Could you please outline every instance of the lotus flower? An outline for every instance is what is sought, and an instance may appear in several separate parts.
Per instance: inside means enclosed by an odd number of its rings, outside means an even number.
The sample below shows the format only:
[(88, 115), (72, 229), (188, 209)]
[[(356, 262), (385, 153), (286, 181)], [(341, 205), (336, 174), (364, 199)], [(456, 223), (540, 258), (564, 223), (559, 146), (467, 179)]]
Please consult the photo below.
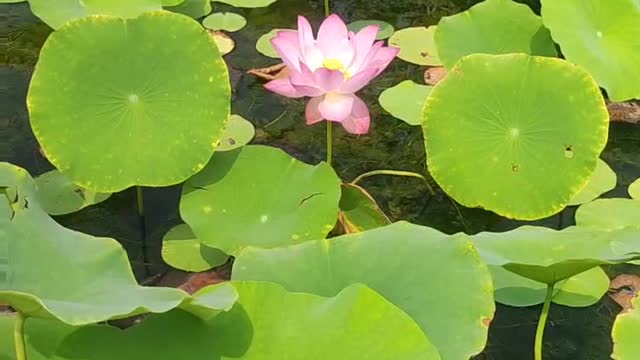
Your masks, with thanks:
[(383, 46), (383, 41), (375, 42), (380, 27), (375, 25), (367, 26), (357, 33), (349, 32), (344, 22), (336, 15), (331, 15), (321, 24), (316, 40), (308, 20), (303, 16), (298, 17), (298, 31), (280, 31), (271, 42), (290, 72), (289, 77), (272, 80), (264, 86), (269, 90), (283, 96), (295, 98), (312, 97), (305, 110), (306, 121), (309, 125), (325, 120), (341, 123), (347, 132), (354, 134), (363, 134), (368, 132), (370, 121), (369, 111), (365, 103), (355, 94), (383, 71), (398, 53), (399, 49)]

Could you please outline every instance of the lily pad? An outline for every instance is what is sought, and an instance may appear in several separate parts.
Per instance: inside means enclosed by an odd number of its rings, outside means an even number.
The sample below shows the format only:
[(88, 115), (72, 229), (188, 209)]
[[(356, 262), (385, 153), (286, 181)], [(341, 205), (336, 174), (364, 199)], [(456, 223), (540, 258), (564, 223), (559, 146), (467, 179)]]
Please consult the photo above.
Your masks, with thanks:
[(323, 296), (333, 296), (349, 285), (359, 283), (369, 286), (412, 317), (439, 351), (443, 359), (467, 359), (483, 350), (487, 336), (487, 325), (493, 316), (494, 308), (492, 283), (490, 273), (465, 235), (448, 236), (430, 228), (400, 222), (385, 227), (323, 240), (312, 241), (286, 247), (271, 249), (248, 248), (237, 257), (232, 273), (233, 279), (273, 281), (282, 285), (290, 291), (311, 293)]
[(628, 80), (640, 78), (640, 69), (637, 65), (640, 61), (640, 44), (637, 40), (640, 36), (640, 7), (637, 0), (616, 0), (615, 2), (595, 0), (570, 0), (564, 1), (542, 0), (542, 12), (544, 23), (551, 31), (554, 40), (561, 45), (563, 55), (570, 61), (586, 69), (606, 91), (612, 100), (618, 102), (640, 97), (640, 83)]
[(233, 51), (235, 47), (235, 41), (225, 33), (221, 31), (208, 31), (209, 34), (215, 43), (219, 50), (220, 54), (224, 56)]
[[(58, 347), (66, 337), (78, 329), (78, 327), (69, 325), (58, 321), (32, 318), (27, 320), (24, 325), (26, 351), (30, 360), (47, 360), (51, 359), (64, 360), (54, 356)], [(0, 359), (5, 360), (15, 360), (16, 356), (15, 352), (13, 331), (16, 318), (15, 314), (0, 314)]]
[(633, 309), (628, 312), (622, 313), (618, 315), (613, 325), (612, 335), (613, 345), (613, 350), (612, 359), (619, 360), (635, 360), (640, 352), (640, 342), (637, 340), (640, 333), (640, 298), (636, 297), (633, 301)]
[(163, 7), (175, 6), (180, 4), (184, 2), (186, 0), (161, 0), (161, 3)]
[(230, 151), (241, 147), (249, 143), (253, 138), (255, 134), (255, 129), (252, 123), (238, 115), (231, 115), (227, 124), (224, 134), (220, 143), (218, 146), (217, 151)]
[(100, 203), (110, 197), (111, 193), (98, 193), (84, 189), (74, 184), (65, 176), (56, 169), (38, 176), (35, 180), (38, 190), (38, 200), (44, 210), (51, 215), (60, 215), (72, 213), (94, 204)]
[(241, 15), (235, 13), (224, 12), (220, 13), (215, 13), (208, 16), (204, 19), (202, 23), (204, 27), (213, 30), (221, 30), (229, 32), (234, 32), (239, 30), (245, 27), (247, 23), (246, 19)]
[(592, 177), (584, 188), (572, 198), (568, 205), (580, 205), (594, 200), (603, 194), (615, 188), (617, 181), (617, 177), (614, 171), (610, 168), (608, 164), (599, 159), (596, 166), (596, 169)]
[(340, 209), (339, 220), (346, 233), (355, 233), (384, 226), (392, 223), (389, 219), (379, 207), (374, 198), (364, 189), (358, 185), (350, 184), (342, 184), (342, 193), (339, 205)]
[(242, 249), (248, 246), (271, 248), (325, 237), (336, 224), (340, 194), (340, 180), (328, 164), (323, 163), (313, 166), (298, 161), (279, 149), (264, 146), (250, 145), (233, 151), (216, 153), (206, 168), (187, 181), (184, 186), (180, 207), (182, 217), (191, 227), (196, 235), (205, 245), (219, 249), (230, 255), (235, 255)]
[(505, 269), (526, 278), (549, 285), (557, 283), (598, 266), (626, 262), (640, 258), (640, 254), (637, 250), (640, 244), (640, 229), (627, 229), (615, 231), (604, 231), (579, 227), (570, 227), (560, 231), (542, 227), (524, 226), (511, 231), (500, 233), (491, 233), (485, 232), (473, 236), (474, 243), (485, 262), (491, 265), (501, 266)]
[(437, 66), (442, 65), (434, 39), (434, 34), (437, 28), (435, 25), (428, 28), (424, 27), (414, 27), (402, 29), (395, 32), (389, 39), (389, 45), (400, 48), (400, 52), (398, 53), (397, 57), (408, 62), (420, 65)]
[[(607, 291), (609, 287), (609, 278), (600, 267), (596, 267), (562, 281), (555, 286), (552, 301), (557, 304), (573, 307), (583, 307), (592, 305), (598, 302)], [(538, 305), (544, 302), (547, 289), (547, 285), (518, 275), (498, 266), (490, 266), (495, 288), (495, 298), (497, 302), (506, 305), (520, 307), (524, 307)]]
[(393, 26), (385, 21), (375, 20), (359, 20), (349, 24), (348, 27), (349, 31), (356, 32), (356, 33), (362, 29), (370, 25), (375, 25), (379, 27), (379, 30), (377, 35), (376, 40), (383, 40), (388, 38), (392, 36), (395, 30)]
[(31, 11), (48, 25), (55, 29), (59, 28), (68, 21), (84, 18), (93, 15), (108, 15), (123, 18), (134, 18), (146, 12), (162, 9), (162, 5), (160, 0), (94, 0), (90, 1), (76, 0), (60, 0), (56, 1), (44, 0), (29, 0)]
[(640, 179), (637, 179), (629, 186), (628, 191), (629, 194), (633, 199), (640, 200)]
[(576, 225), (607, 230), (613, 230), (628, 227), (635, 227), (640, 228), (640, 201), (629, 199), (613, 198), (615, 199), (599, 199), (581, 206), (577, 210), (575, 215)]
[[(334, 298), (323, 298), (315, 295), (289, 293), (276, 284), (264, 283), (234, 283), (240, 295), (240, 301), (232, 310), (209, 321), (205, 321), (180, 310), (150, 316), (141, 324), (122, 330), (102, 325), (92, 325), (77, 329), (65, 338), (56, 351), (56, 355), (64, 359), (108, 360), (115, 359), (137, 359), (142, 354), (147, 358), (158, 360), (191, 359), (216, 359), (271, 360), (287, 358), (294, 359), (312, 359), (320, 357), (328, 359), (352, 359), (369, 358), (379, 360), (440, 360), (437, 351), (429, 342), (418, 326), (404, 313), (375, 292), (361, 285), (350, 286)], [(37, 332), (27, 323), (27, 337), (32, 342), (47, 340), (41, 330)], [(11, 331), (0, 322), (0, 336)]]
[(271, 40), (276, 37), (278, 32), (283, 31), (293, 31), (289, 29), (273, 29), (267, 33), (260, 36), (256, 43), (256, 47), (257, 51), (264, 55), (268, 57), (275, 58), (279, 58), (280, 56), (275, 50), (271, 44)]
[(204, 167), (221, 137), (229, 114), (230, 88), (226, 67), (213, 41), (196, 22), (182, 15), (162, 11), (146, 13), (135, 19), (125, 20), (112, 17), (89, 18), (75, 21), (50, 35), (42, 50), (29, 90), (28, 103), (32, 128), (48, 159), (74, 183), (93, 191), (116, 192), (134, 185), (163, 186), (180, 183)]
[(217, 2), (228, 4), (235, 7), (244, 8), (253, 8), (266, 7), (270, 5), (277, 0), (214, 0)]
[(227, 261), (228, 255), (219, 250), (205, 246), (200, 241), (193, 233), (189, 226), (184, 223), (173, 228), (164, 236), (162, 246), (162, 259), (169, 265), (175, 268), (191, 272), (202, 272), (223, 264)]
[[(181, 306), (194, 313), (203, 314), (209, 311), (217, 314), (221, 308), (230, 306), (234, 301), (220, 304), (208, 295), (202, 298), (192, 297), (180, 290), (169, 288), (149, 288), (139, 286), (131, 271), (126, 252), (116, 240), (95, 237), (61, 227), (40, 208), (35, 193), (35, 183), (24, 170), (6, 163), (0, 163), (0, 187), (11, 189), (10, 196), (0, 202), (11, 201), (13, 212), (10, 217), (0, 217), (0, 261), (0, 303), (8, 304), (29, 317), (56, 319), (71, 325), (87, 324), (149, 312), (165, 312), (176, 307)], [(33, 264), (46, 264), (46, 266), (33, 266)]]
[(406, 80), (393, 87), (385, 89), (380, 95), (379, 100), (380, 105), (388, 112), (395, 117), (405, 122), (410, 125), (420, 125), (422, 122), (422, 114), (426, 100), (432, 88), (431, 86), (423, 85), (418, 84), (410, 80)]
[(512, 0), (485, 0), (466, 11), (452, 16), (442, 18), (439, 23), (435, 35), (435, 41), (440, 59), (447, 69), (451, 68), (461, 57), (475, 53), (496, 54), (523, 53), (533, 55), (557, 57), (557, 53), (554, 43), (548, 30), (544, 26), (541, 18), (533, 13), (528, 5), (518, 3)]
[(197, 19), (204, 17), (211, 13), (212, 9), (211, 0), (184, 0), (174, 6), (166, 6), (166, 9), (173, 12), (178, 13)]
[(528, 220), (540, 219), (554, 214), (563, 209), (586, 184), (595, 170), (598, 158), (607, 141), (608, 115), (600, 90), (585, 71), (563, 60), (522, 54), (497, 55), (475, 54), (461, 59), (454, 68), (431, 92), (426, 102), (423, 125), (428, 167), (432, 176), (444, 190), (458, 202), (467, 207), (482, 207), (509, 218)]

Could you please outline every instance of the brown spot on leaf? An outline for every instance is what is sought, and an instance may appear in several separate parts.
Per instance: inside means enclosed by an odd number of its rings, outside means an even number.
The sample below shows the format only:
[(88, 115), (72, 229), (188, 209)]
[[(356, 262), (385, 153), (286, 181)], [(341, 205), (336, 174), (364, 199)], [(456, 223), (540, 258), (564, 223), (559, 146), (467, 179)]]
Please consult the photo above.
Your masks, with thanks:
[(482, 324), (487, 327), (489, 327), (492, 321), (492, 318), (483, 318), (482, 320)]

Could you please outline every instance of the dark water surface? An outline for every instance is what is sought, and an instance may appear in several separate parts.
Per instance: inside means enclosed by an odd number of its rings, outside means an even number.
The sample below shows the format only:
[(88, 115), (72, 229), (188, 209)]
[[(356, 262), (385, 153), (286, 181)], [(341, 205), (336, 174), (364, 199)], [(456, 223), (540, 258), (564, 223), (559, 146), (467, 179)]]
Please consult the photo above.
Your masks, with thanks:
[[(304, 124), (304, 101), (284, 98), (268, 93), (257, 78), (245, 74), (247, 70), (275, 64), (276, 60), (263, 57), (253, 48), (257, 38), (273, 28), (294, 28), (297, 14), (307, 15), (316, 25), (322, 20), (322, 5), (319, 1), (280, 0), (267, 9), (234, 9), (248, 19), (247, 27), (231, 36), (238, 46), (226, 59), (230, 67), (234, 91), (233, 111), (252, 121), (256, 127), (256, 142), (281, 147), (294, 156), (309, 163), (317, 163), (325, 158), (325, 124), (309, 127)], [(31, 14), (27, 4), (0, 5), (0, 161), (8, 161), (25, 168), (35, 176), (51, 169), (51, 165), (38, 153), (36, 141), (30, 129), (25, 101), (30, 75), (42, 44), (51, 30)], [(341, 127), (334, 127), (334, 166), (342, 179), (349, 180), (366, 171), (378, 169), (406, 170), (424, 173), (425, 153), (420, 128), (407, 125), (385, 113), (378, 104), (377, 97), (381, 91), (406, 79), (421, 81), (422, 71), (418, 67), (397, 59), (384, 74), (362, 91), (361, 96), (370, 106), (372, 125), (368, 135), (356, 137), (346, 134)], [(128, 251), (137, 274), (141, 278), (165, 268), (159, 255), (162, 235), (181, 220), (178, 212), (179, 186), (145, 190), (147, 247), (143, 254), (141, 225), (136, 215), (134, 191), (128, 190), (113, 196), (104, 203), (56, 219), (65, 226), (98, 236), (108, 236), (118, 239)], [(465, 208), (456, 204), (431, 181), (437, 193), (432, 197), (418, 181), (408, 178), (377, 177), (367, 179), (362, 183), (373, 195), (392, 220), (402, 219), (436, 228), (447, 233), (508, 230), (529, 222), (508, 220), (484, 210)], [(619, 310), (616, 304), (606, 298), (594, 306), (579, 309), (557, 306), (552, 307), (545, 343), (545, 360), (592, 360), (608, 359), (611, 352), (610, 330), (614, 317)], [(348, 22), (360, 19), (380, 19), (393, 24), (397, 29), (412, 26), (436, 24), (439, 18), (465, 9), (477, 0), (333, 0), (333, 10)], [(477, 360), (532, 360), (533, 338), (540, 307), (518, 308), (500, 306), (491, 328), (488, 348)], [(640, 126), (616, 123), (611, 126), (609, 143), (602, 157), (618, 173), (618, 186), (605, 196), (625, 197), (628, 184), (640, 175)], [(533, 223), (554, 228), (562, 228), (573, 224), (574, 208), (568, 208), (560, 214)], [(621, 271), (638, 271), (633, 266), (607, 269), (612, 275)], [(531, 6), (538, 12), (540, 3), (529, 1)], [(229, 9), (218, 5), (217, 11)]]

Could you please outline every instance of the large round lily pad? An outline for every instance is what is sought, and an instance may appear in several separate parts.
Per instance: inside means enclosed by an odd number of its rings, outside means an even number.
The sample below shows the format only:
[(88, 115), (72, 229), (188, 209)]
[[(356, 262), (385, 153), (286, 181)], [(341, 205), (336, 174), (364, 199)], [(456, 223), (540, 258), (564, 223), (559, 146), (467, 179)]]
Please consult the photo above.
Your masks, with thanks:
[(185, 183), (180, 204), (180, 212), (185, 222), (190, 225), (195, 234), (205, 245), (219, 249), (230, 255), (236, 255), (243, 247), (252, 246), (270, 248), (325, 237), (336, 223), (340, 196), (340, 180), (330, 166), (325, 163), (313, 166), (298, 161), (279, 149), (263, 146), (251, 145), (232, 151), (216, 153), (206, 168)]
[(629, 312), (621, 313), (615, 320), (612, 331), (613, 349), (612, 359), (619, 360), (635, 360), (640, 352), (640, 341), (637, 340), (640, 336), (640, 298), (636, 298), (633, 302), (633, 308)]
[(27, 316), (58, 320), (73, 325), (86, 324), (148, 312), (164, 312), (179, 306), (200, 316), (216, 314), (233, 304), (235, 298), (229, 297), (226, 289), (223, 300), (203, 288), (202, 294), (191, 296), (180, 290), (171, 288), (149, 288), (139, 286), (133, 274), (125, 251), (119, 243), (112, 239), (95, 237), (61, 227), (40, 208), (35, 191), (35, 184), (24, 170), (6, 163), (0, 163), (0, 188), (5, 189), (0, 194), (0, 203), (10, 203), (12, 213), (0, 215), (0, 298), (0, 303), (8, 304)]
[(431, 174), (441, 187), (458, 202), (469, 207), (482, 207), (507, 217), (530, 220), (549, 216), (563, 209), (574, 195), (584, 187), (595, 170), (598, 158), (607, 141), (608, 125), (608, 114), (598, 86), (585, 71), (563, 60), (522, 54), (497, 55), (475, 54), (461, 59), (449, 74), (431, 92), (426, 103), (423, 122), (428, 168)]
[[(123, 331), (109, 326), (95, 325), (78, 328), (60, 342), (55, 359), (79, 359), (94, 360), (135, 359), (139, 358), (159, 360), (192, 359), (249, 360), (317, 359), (436, 360), (440, 360), (437, 350), (429, 342), (418, 326), (404, 313), (375, 292), (361, 285), (352, 286), (331, 299), (309, 294), (290, 294), (276, 284), (264, 283), (233, 283), (240, 295), (240, 300), (231, 311), (206, 321), (179, 310), (163, 314), (149, 316), (144, 322)], [(58, 342), (58, 338), (69, 333), (68, 329), (60, 329), (50, 322), (37, 321), (30, 325), (28, 320), (26, 330), (30, 348), (46, 354), (52, 346), (41, 346), (46, 340)], [(6, 320), (0, 322), (0, 338), (12, 332)], [(46, 337), (45, 326), (49, 326), (50, 336)], [(8, 351), (2, 347), (0, 358)]]
[(33, 13), (54, 29), (58, 29), (65, 23), (71, 20), (83, 18), (92, 15), (109, 15), (124, 18), (134, 18), (146, 12), (162, 9), (162, 1), (158, 0), (58, 0), (54, 1), (48, 0), (29, 0), (29, 4)]
[(249, 248), (241, 253), (234, 264), (233, 279), (274, 281), (286, 287), (289, 291), (313, 293), (324, 296), (333, 296), (349, 285), (359, 283), (367, 285), (403, 310), (417, 322), (430, 340), (438, 349), (443, 359), (460, 360), (467, 359), (483, 349), (487, 338), (487, 325), (493, 316), (494, 309), (492, 281), (487, 268), (465, 235), (448, 236), (430, 228), (400, 222), (385, 227), (329, 239), (313, 241), (282, 248), (270, 249)]
[(566, 59), (588, 70), (601, 86), (605, 88), (610, 98), (615, 101), (622, 101), (634, 98), (640, 98), (640, 82), (629, 80), (640, 78), (640, 43), (638, 39), (640, 35), (640, 7), (637, 0), (612, 0), (608, 1), (596, 0), (542, 0), (542, 12), (544, 23), (551, 31), (554, 40), (561, 45), (562, 52)]
[(475, 53), (498, 54), (521, 53), (544, 56), (557, 56), (555, 46), (548, 30), (543, 26), (542, 19), (533, 13), (529, 6), (510, 0), (485, 0), (466, 11), (449, 17), (444, 17), (439, 21), (435, 35), (435, 40), (440, 60), (449, 70), (461, 57)]
[(422, 122), (422, 114), (426, 100), (432, 88), (431, 86), (418, 84), (410, 80), (406, 80), (394, 86), (386, 89), (379, 95), (379, 103), (385, 110), (395, 117), (405, 122), (410, 125), (420, 125)]
[(628, 227), (636, 227), (640, 229), (640, 201), (630, 199), (615, 198), (611, 199), (599, 199), (581, 206), (576, 212), (576, 225), (607, 230), (613, 230)]
[(221, 137), (229, 112), (230, 88), (226, 67), (213, 41), (197, 22), (182, 15), (160, 11), (143, 14), (136, 19), (124, 20), (112, 17), (92, 17), (74, 21), (52, 34), (44, 45), (29, 89), (28, 104), (32, 128), (48, 159), (73, 182), (85, 188), (102, 192), (116, 192), (134, 185), (163, 186), (181, 182), (205, 166)]
[(60, 215), (72, 213), (94, 204), (104, 201), (110, 197), (111, 193), (98, 193), (84, 189), (74, 184), (65, 176), (57, 170), (53, 170), (39, 176), (35, 179), (38, 190), (38, 198), (41, 205), (45, 211), (51, 215)]
[(428, 28), (424, 27), (414, 27), (402, 29), (395, 32), (389, 39), (389, 46), (401, 48), (397, 56), (401, 59), (414, 64), (422, 65), (437, 66), (442, 65), (436, 46), (434, 39), (434, 34), (436, 30), (436, 26), (432, 26)]

